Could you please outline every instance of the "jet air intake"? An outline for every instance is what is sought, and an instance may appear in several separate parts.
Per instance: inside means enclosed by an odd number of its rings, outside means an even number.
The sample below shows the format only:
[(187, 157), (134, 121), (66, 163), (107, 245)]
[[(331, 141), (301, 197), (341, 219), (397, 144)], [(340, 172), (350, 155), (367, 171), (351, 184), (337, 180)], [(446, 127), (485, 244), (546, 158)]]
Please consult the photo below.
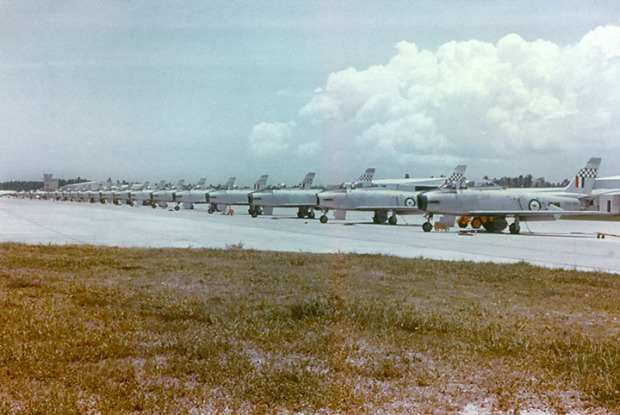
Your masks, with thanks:
[(428, 204), (428, 197), (423, 194), (419, 194), (417, 197), (417, 204), (419, 209), (423, 211), (426, 211)]

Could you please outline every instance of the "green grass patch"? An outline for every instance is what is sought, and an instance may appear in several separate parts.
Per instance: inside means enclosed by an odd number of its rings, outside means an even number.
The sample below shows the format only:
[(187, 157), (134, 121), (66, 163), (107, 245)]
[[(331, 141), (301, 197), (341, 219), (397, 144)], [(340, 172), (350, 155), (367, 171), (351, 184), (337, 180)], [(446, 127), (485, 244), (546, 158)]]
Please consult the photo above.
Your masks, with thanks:
[(509, 265), (406, 259), (377, 255), (280, 253), (252, 251), (234, 245), (223, 250), (189, 249), (127, 249), (84, 246), (31, 246), (0, 243), (0, 413), (317, 413), (458, 413), (468, 406), (492, 413), (517, 413), (524, 410), (542, 410), (551, 413), (585, 412), (616, 413), (620, 410), (620, 285), (618, 275), (544, 269), (522, 263)]

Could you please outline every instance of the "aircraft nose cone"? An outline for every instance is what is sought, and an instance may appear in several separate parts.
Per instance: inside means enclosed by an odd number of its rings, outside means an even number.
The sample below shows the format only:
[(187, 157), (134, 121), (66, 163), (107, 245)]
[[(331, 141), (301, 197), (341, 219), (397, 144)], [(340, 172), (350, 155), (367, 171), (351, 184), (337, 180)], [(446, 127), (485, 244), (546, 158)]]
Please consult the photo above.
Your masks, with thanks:
[(425, 211), (426, 211), (428, 204), (428, 197), (423, 194), (421, 194), (417, 196), (417, 204), (419, 209)]

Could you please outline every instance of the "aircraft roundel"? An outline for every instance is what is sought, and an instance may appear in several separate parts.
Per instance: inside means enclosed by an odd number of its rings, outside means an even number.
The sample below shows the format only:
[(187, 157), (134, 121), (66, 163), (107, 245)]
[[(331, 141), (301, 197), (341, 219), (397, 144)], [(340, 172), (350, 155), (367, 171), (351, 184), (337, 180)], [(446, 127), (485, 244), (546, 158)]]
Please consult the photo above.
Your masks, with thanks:
[(533, 199), (529, 201), (528, 205), (528, 209), (532, 211), (536, 211), (540, 210), (541, 206), (541, 204), (537, 199)]
[(412, 198), (407, 198), (405, 201), (405, 206), (410, 207), (415, 207), (415, 200)]

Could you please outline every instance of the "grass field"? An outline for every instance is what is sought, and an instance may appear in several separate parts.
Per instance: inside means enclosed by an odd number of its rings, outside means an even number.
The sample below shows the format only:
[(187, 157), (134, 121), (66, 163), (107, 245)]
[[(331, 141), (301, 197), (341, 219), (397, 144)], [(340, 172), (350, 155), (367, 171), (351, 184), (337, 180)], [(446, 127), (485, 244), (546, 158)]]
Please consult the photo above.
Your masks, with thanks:
[(522, 264), (504, 265), (408, 259), (377, 255), (280, 253), (243, 250), (240, 245), (221, 250), (185, 249), (128, 249), (81, 246), (58, 247), (0, 244), (0, 413), (461, 413), (514, 413), (537, 410), (552, 414), (567, 412), (609, 414), (620, 412), (620, 279), (618, 275), (553, 270)]

